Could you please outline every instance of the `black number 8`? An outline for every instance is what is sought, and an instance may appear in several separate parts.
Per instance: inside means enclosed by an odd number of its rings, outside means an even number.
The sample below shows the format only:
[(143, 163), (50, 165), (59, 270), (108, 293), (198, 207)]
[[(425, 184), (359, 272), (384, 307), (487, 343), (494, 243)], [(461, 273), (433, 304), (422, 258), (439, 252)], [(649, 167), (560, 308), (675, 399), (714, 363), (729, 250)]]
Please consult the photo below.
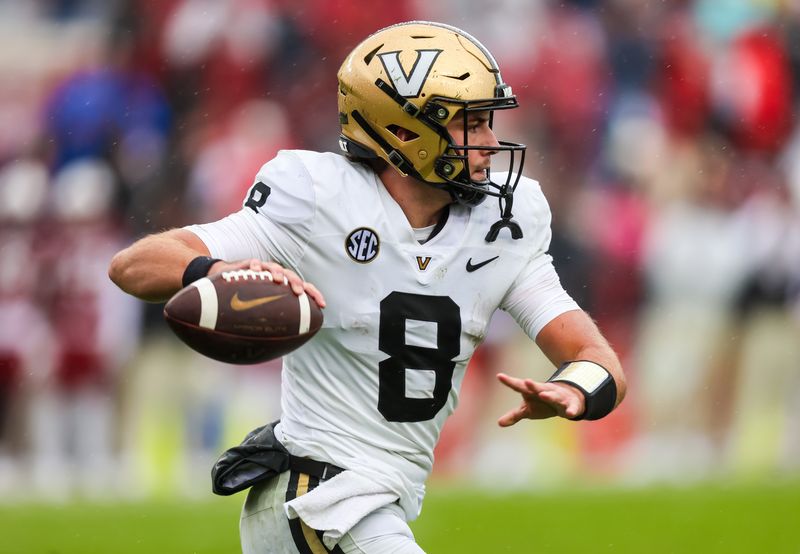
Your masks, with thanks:
[[(444, 296), (431, 296), (397, 292), (393, 292), (380, 302), (379, 349), (391, 357), (379, 363), (379, 387), (378, 410), (388, 421), (399, 422), (427, 421), (433, 418), (445, 404), (452, 386), (452, 378), (455, 365), (453, 359), (460, 351), (461, 320), (459, 307), (451, 298)], [(406, 323), (409, 319), (437, 323), (436, 348), (406, 344)], [(406, 396), (406, 371), (429, 370), (435, 371), (435, 382), (431, 398), (410, 398)]]

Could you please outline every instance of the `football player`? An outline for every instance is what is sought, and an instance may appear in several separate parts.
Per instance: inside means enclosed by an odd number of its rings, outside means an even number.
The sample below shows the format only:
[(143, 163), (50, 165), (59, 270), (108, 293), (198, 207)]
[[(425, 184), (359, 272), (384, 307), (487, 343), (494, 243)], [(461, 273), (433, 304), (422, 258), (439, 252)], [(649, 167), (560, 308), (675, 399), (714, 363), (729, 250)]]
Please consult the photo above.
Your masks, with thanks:
[(495, 309), (507, 310), (558, 369), (546, 383), (499, 374), (499, 382), (521, 394), (521, 403), (497, 420), (504, 427), (527, 418), (597, 419), (611, 412), (625, 395), (625, 381), (618, 359), (592, 321), (563, 290), (548, 254), (550, 211), (537, 182), (521, 176), (525, 146), (497, 140), (492, 127), (495, 112), (517, 108), (517, 102), (491, 54), (479, 41), (459, 29), (438, 23), (408, 22), (381, 29), (358, 45), (340, 66), (338, 91), (342, 154), (283, 150), (258, 172), (240, 211), (213, 223), (172, 230), (145, 238), (116, 255), (109, 276), (124, 290), (145, 300), (163, 301), (187, 284), (210, 273), (234, 269), (268, 270), (278, 280), (286, 278), (297, 295), (306, 293), (326, 309), (323, 328), (308, 344), (283, 358), (282, 416), (273, 433), (291, 455), (290, 469), (251, 488), (242, 513), (240, 530), (244, 552), (298, 552), (421, 553), (407, 523), (419, 514), (436, 442), (445, 419), (455, 410), (464, 371)]

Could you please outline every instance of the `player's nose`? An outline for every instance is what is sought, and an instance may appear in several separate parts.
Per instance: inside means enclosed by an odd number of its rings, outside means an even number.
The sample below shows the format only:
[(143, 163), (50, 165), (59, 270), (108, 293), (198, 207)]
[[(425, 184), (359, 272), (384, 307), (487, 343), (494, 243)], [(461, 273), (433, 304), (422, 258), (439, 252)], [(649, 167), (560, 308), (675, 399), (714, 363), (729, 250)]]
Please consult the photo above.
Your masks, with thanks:
[(494, 149), (500, 146), (500, 145), (494, 132), (491, 128), (487, 126), (483, 132), (480, 138), (480, 145), (488, 150), (483, 151), (485, 154), (490, 155), (497, 153), (497, 150)]

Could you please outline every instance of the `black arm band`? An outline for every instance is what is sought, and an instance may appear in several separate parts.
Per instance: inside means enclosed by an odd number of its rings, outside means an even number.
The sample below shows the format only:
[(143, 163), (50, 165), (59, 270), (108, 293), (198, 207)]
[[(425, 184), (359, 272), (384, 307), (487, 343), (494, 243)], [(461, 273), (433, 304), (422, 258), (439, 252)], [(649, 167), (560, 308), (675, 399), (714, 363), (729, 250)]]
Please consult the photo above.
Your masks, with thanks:
[(185, 287), (194, 282), (202, 278), (207, 276), (210, 269), (213, 264), (221, 260), (207, 256), (198, 256), (191, 261), (187, 266), (182, 277), (182, 285)]
[(612, 375), (602, 366), (594, 362), (586, 360), (578, 360), (565, 363), (549, 378), (547, 382), (562, 382), (570, 384), (580, 390), (585, 398), (585, 409), (582, 415), (571, 419), (576, 420), (597, 420), (609, 414), (615, 408), (617, 393), (616, 384)]

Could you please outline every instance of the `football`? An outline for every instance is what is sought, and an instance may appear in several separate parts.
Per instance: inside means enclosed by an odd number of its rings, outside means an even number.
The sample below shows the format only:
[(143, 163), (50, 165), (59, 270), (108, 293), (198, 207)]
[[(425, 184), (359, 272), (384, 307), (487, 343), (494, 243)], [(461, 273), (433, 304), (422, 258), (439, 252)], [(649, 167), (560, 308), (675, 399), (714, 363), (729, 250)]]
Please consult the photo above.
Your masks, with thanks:
[(171, 329), (183, 342), (196, 351), (210, 358), (231, 364), (254, 364), (278, 358), (298, 348), (315, 335), (322, 325), (323, 315), (315, 301), (305, 294), (296, 296), (286, 282), (273, 282), (272, 276), (268, 271), (237, 270), (218, 273), (198, 280), (176, 293), (164, 306), (164, 316)]

